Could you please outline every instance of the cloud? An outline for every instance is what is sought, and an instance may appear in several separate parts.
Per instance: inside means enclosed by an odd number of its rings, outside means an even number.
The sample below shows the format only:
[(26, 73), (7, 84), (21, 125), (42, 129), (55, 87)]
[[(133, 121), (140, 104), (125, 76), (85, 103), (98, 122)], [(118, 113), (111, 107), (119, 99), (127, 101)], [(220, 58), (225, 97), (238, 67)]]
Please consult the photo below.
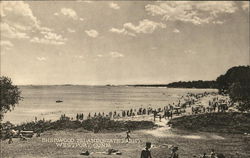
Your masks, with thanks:
[(67, 31), (71, 33), (75, 33), (76, 31), (70, 28), (67, 28)]
[(29, 25), (33, 27), (35, 27), (39, 28), (40, 23), (36, 17), (34, 16), (32, 11), (29, 5), (28, 4), (21, 1), (4, 1), (6, 2), (1, 2), (1, 17), (7, 17), (12, 19), (10, 20), (14, 20), (18, 23), (22, 22), (23, 25), (25, 23), (26, 26)]
[(0, 41), (0, 45), (3, 46), (9, 47), (13, 47), (13, 43), (9, 41), (4, 41), (6, 40), (2, 41), (4, 40)]
[(12, 26), (7, 23), (3, 22), (2, 24), (1, 22), (1, 34), (3, 37), (12, 38), (23, 39), (27, 38), (26, 39), (30, 37), (27, 34), (16, 27), (12, 25)]
[(120, 34), (128, 35), (132, 36), (136, 36), (136, 34), (145, 33), (143, 34), (148, 34), (152, 33), (158, 28), (166, 28), (166, 25), (162, 23), (158, 23), (153, 21), (147, 20), (149, 19), (145, 19), (141, 21), (139, 21), (139, 24), (137, 26), (131, 23), (126, 23), (124, 24), (122, 29), (112, 28), (109, 30), (112, 32)]
[(76, 20), (78, 19), (77, 13), (72, 9), (70, 8), (61, 8), (60, 13), (63, 15), (73, 19)]
[(41, 34), (44, 36), (40, 37), (33, 37), (30, 41), (34, 43), (50, 44), (53, 45), (61, 45), (66, 43), (64, 42), (68, 40), (67, 39), (62, 37), (62, 35), (59, 35), (55, 33), (49, 32), (43, 31), (45, 32), (41, 32)]
[[(53, 39), (52, 36), (57, 34), (55, 33), (54, 33), (52, 29), (42, 26), (40, 21), (34, 16), (29, 4), (26, 3), (21, 1), (4, 1), (6, 2), (1, 2), (1, 21), (2, 19), (1, 26), (1, 33), (2, 37), (8, 38), (23, 39), (28, 39), (33, 42), (42, 43), (49, 43), (48, 41), (52, 42), (53, 43), (62, 43), (62, 40), (58, 38)], [(34, 36), (34, 32), (36, 32), (37, 36), (41, 36), (41, 38), (35, 37)], [(42, 37), (45, 36), (47, 37)]]
[(120, 29), (115, 28), (111, 28), (109, 31), (114, 33), (126, 35), (133, 36), (137, 36), (133, 33), (129, 32), (124, 28)]
[(61, 8), (60, 12), (55, 12), (54, 14), (55, 16), (59, 16), (60, 15), (65, 16), (74, 20), (77, 20), (84, 21), (84, 19), (80, 17), (78, 17), (78, 16), (75, 10), (74, 10), (70, 8)]
[(49, 30), (49, 28), (43, 27), (41, 26), (41, 22), (34, 16), (29, 4), (26, 3), (21, 1), (3, 1), (5, 2), (1, 2), (1, 17), (2, 22), (6, 22), (7, 23), (13, 27), (15, 27), (20, 30), (23, 31), (32, 30), (30, 29), (45, 30)]
[(130, 30), (136, 33), (150, 33), (154, 32), (157, 28), (166, 28), (166, 25), (162, 23), (158, 23), (153, 21), (147, 20), (149, 19), (145, 19), (141, 21), (140, 20), (139, 25), (136, 26), (131, 23), (125, 23), (124, 26), (125, 29)]
[(110, 8), (117, 10), (120, 9), (120, 6), (117, 4), (113, 2), (109, 3)]
[(38, 20), (33, 14), (31, 9), (30, 9), (29, 5), (21, 1), (4, 1), (6, 2), (1, 2), (1, 8), (0, 6), (1, 12), (1, 34), (3, 37), (10, 38), (15, 38), (20, 39), (29, 38), (29, 37), (26, 32), (34, 28), (35, 29), (42, 29)]
[(229, 14), (234, 13), (237, 9), (234, 2), (228, 1), (221, 2), (215, 1), (196, 2), (190, 1), (173, 1), (171, 2), (160, 2), (156, 4), (149, 4), (145, 6), (145, 9), (148, 13), (149, 14), (153, 16), (161, 16), (163, 20), (170, 21), (180, 21), (190, 23), (197, 25), (208, 23), (215, 21), (221, 14)]
[(90, 37), (94, 38), (98, 37), (99, 33), (95, 30), (91, 29), (92, 30), (86, 30), (85, 33)]
[(249, 1), (243, 1), (242, 4), (242, 9), (248, 11), (249, 11), (249, 7), (250, 3)]
[(48, 40), (50, 39), (48, 39), (36, 37), (33, 37), (30, 41), (34, 43), (46, 44), (57, 45), (61, 45), (66, 43), (62, 41)]
[(0, 46), (2, 51), (4, 50), (8, 50), (12, 48), (14, 46), (12, 42), (10, 41), (5, 40), (1, 40), (0, 42)]
[(124, 57), (124, 55), (118, 52), (110, 52), (109, 55), (113, 58), (120, 58)]
[(175, 28), (173, 31), (175, 33), (180, 33), (180, 30), (179, 30)]
[(37, 57), (36, 59), (40, 61), (46, 61), (48, 59), (44, 57)]

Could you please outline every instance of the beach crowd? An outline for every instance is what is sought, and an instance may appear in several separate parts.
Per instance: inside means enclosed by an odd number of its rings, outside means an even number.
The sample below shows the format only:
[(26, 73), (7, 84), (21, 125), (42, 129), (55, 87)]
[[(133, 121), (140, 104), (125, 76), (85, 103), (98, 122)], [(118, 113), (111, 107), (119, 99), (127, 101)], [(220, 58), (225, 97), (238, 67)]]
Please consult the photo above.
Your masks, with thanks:
[[(143, 107), (118, 111), (111, 111), (105, 114), (104, 112), (96, 112), (93, 114), (89, 113), (85, 117), (83, 113), (77, 113), (74, 119), (66, 116), (65, 114), (61, 115), (60, 120), (73, 120), (82, 121), (87, 119), (98, 118), (118, 119), (128, 118), (132, 121), (134, 117), (142, 115), (149, 115), (147, 116), (152, 117), (155, 122), (157, 118), (161, 122), (162, 119), (166, 119), (170, 120), (174, 117), (177, 117), (181, 115), (196, 115), (201, 113), (222, 112), (226, 112), (232, 106), (232, 102), (227, 98), (220, 98), (214, 93), (209, 93), (205, 92), (203, 93), (195, 94), (191, 93), (187, 93), (185, 96), (181, 96), (179, 100), (175, 103), (169, 104), (165, 106), (156, 108), (152, 108), (153, 106)], [(150, 148), (152, 143), (148, 142), (146, 144), (146, 148), (142, 150), (141, 154), (141, 158), (151, 158)], [(210, 156), (205, 153), (200, 156), (200, 158), (225, 158), (220, 155), (219, 156), (215, 154), (214, 150), (212, 150)], [(179, 158), (178, 152), (178, 147), (173, 147), (171, 155), (169, 158)], [(8, 134), (9, 138), (9, 143), (12, 143), (12, 139), (15, 134), (13, 130), (9, 130)], [(214, 97), (210, 97), (206, 104), (200, 102), (200, 99), (209, 95)], [(130, 128), (126, 133), (126, 138), (128, 142), (130, 139)], [(26, 139), (18, 130), (21, 140), (26, 140)], [(39, 132), (36, 136), (40, 136)]]
[[(132, 108), (127, 110), (116, 111), (111, 111), (107, 113), (101, 112), (95, 112), (94, 114), (88, 113), (87, 117), (86, 115), (85, 117), (83, 113), (77, 113), (75, 119), (81, 121), (81, 120), (94, 118), (103, 117), (111, 119), (118, 119), (125, 118), (127, 117), (132, 119), (136, 116), (145, 115), (149, 115), (153, 117), (154, 121), (158, 118), (159, 118), (160, 122), (162, 118), (167, 119), (171, 119), (175, 116), (184, 115), (193, 115), (202, 113), (221, 112), (225, 112), (229, 110), (229, 107), (233, 107), (233, 103), (227, 98), (218, 98), (215, 93), (211, 93), (205, 92), (203, 93), (195, 94), (191, 93), (187, 93), (185, 96), (181, 96), (177, 103), (174, 102), (165, 106), (154, 108), (155, 106), (148, 105), (148, 107), (141, 107), (137, 109), (136, 108)], [(198, 100), (209, 95), (215, 95), (208, 102), (207, 104), (202, 103)], [(70, 118), (65, 116), (65, 114), (61, 115), (61, 119), (69, 119), (74, 120), (74, 118)]]

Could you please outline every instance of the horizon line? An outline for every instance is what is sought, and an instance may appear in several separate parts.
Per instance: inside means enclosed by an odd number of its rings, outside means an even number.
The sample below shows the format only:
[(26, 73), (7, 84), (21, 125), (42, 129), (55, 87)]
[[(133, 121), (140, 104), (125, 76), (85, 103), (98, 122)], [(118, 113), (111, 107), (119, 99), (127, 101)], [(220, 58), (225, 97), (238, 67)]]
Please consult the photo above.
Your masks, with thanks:
[(191, 81), (177, 81), (166, 83), (147, 83), (143, 84), (139, 83), (129, 84), (109, 84), (111, 83), (103, 84), (71, 84), (67, 83), (63, 84), (14, 84), (17, 86), (150, 86), (159, 85), (163, 85), (167, 86), (168, 84), (178, 82), (185, 82), (200, 81), (216, 81), (214, 80), (193, 80)]

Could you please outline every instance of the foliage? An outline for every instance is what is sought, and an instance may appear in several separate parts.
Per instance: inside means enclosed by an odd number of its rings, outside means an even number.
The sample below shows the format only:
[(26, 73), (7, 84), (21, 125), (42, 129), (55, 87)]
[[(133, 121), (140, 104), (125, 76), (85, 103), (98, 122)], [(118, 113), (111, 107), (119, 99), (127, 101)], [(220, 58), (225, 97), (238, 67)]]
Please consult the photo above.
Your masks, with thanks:
[(111, 120), (110, 118), (102, 117), (94, 117), (96, 118), (91, 118), (86, 120), (80, 121), (73, 121), (68, 119), (64, 120), (61, 119), (56, 121), (47, 121), (43, 120), (28, 122), (22, 124), (15, 127), (16, 130), (31, 130), (35, 132), (42, 132), (50, 130), (58, 130), (71, 129), (75, 129), (82, 128), (86, 130), (95, 132), (106, 131), (114, 131), (118, 132), (125, 131), (129, 129), (133, 130), (140, 129), (146, 129), (154, 127), (154, 123), (150, 121), (121, 121)]
[(200, 80), (196, 81), (191, 81), (183, 82), (185, 81), (174, 82), (167, 85), (167, 87), (176, 88), (217, 88), (217, 86), (216, 81), (205, 81)]
[(250, 83), (248, 83), (250, 80), (250, 66), (239, 66), (237, 67), (233, 67), (228, 70), (225, 75), (220, 75), (216, 80), (216, 81), (218, 84), (218, 88), (220, 93), (228, 93), (228, 91), (230, 87), (233, 83), (239, 83), (244, 86)]
[(238, 104), (237, 108), (241, 111), (249, 111), (250, 109), (250, 81), (249, 79), (249, 83), (245, 84), (246, 83), (239, 83), (241, 82), (234, 83), (230, 86), (228, 91), (229, 93), (229, 95), (232, 101), (237, 102)]
[(226, 74), (219, 76), (216, 81), (217, 81), (218, 85), (219, 93), (222, 94), (229, 94), (230, 97), (233, 102), (237, 102), (238, 104), (238, 109), (241, 111), (246, 111), (250, 110), (250, 66), (239, 66), (237, 67), (233, 67), (229, 69), (226, 73)]
[(0, 77), (0, 93), (1, 91), (0, 98), (0, 120), (4, 119), (3, 118), (4, 113), (5, 113), (12, 110), (15, 106), (22, 98), (20, 95), (21, 95), (21, 92), (17, 86), (13, 85), (12, 86), (12, 82), (10, 78), (6, 77), (2, 76), (4, 77)]

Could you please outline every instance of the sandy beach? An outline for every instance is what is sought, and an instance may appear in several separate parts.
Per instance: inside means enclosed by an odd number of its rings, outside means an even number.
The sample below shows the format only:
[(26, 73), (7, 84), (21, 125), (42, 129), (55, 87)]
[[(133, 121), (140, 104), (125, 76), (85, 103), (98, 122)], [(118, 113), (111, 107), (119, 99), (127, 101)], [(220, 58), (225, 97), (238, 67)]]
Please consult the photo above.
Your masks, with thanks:
[[(152, 156), (156, 158), (165, 158), (170, 156), (172, 146), (179, 146), (179, 152), (180, 157), (185, 158), (197, 157), (204, 153), (209, 153), (212, 148), (215, 149), (217, 153), (222, 153), (227, 157), (244, 158), (248, 158), (250, 154), (249, 151), (249, 142), (250, 138), (248, 135), (236, 134), (229, 134), (201, 132), (192, 132), (174, 129), (167, 125), (169, 120), (162, 118), (161, 121), (157, 118), (153, 120), (153, 114), (149, 115), (141, 115), (116, 119), (119, 120), (127, 120), (140, 121), (145, 120), (154, 122), (157, 126), (152, 129), (148, 129), (131, 131), (131, 140), (127, 143), (126, 136), (126, 132), (108, 132), (94, 133), (81, 128), (74, 130), (63, 130), (59, 131), (53, 130), (42, 133), (41, 137), (34, 137), (25, 141), (21, 141), (17, 138), (14, 138), (12, 144), (8, 144), (8, 140), (1, 142), (2, 148), (2, 155), (5, 157), (86, 157), (79, 154), (88, 150), (91, 154), (87, 157), (103, 158), (101, 157), (114, 158), (118, 157), (123, 158), (133, 158), (140, 157), (140, 152), (145, 146), (145, 142), (152, 142), (152, 149), (151, 147)], [(213, 95), (208, 95), (201, 98), (192, 106), (200, 105), (201, 104), (205, 106), (208, 105), (208, 101), (215, 97), (219, 97), (223, 98), (223, 96)], [(107, 155), (108, 149), (115, 149), (122, 153), (121, 155)], [(183, 115), (190, 115), (190, 106)], [(181, 116), (173, 116), (175, 117), (182, 117)]]

